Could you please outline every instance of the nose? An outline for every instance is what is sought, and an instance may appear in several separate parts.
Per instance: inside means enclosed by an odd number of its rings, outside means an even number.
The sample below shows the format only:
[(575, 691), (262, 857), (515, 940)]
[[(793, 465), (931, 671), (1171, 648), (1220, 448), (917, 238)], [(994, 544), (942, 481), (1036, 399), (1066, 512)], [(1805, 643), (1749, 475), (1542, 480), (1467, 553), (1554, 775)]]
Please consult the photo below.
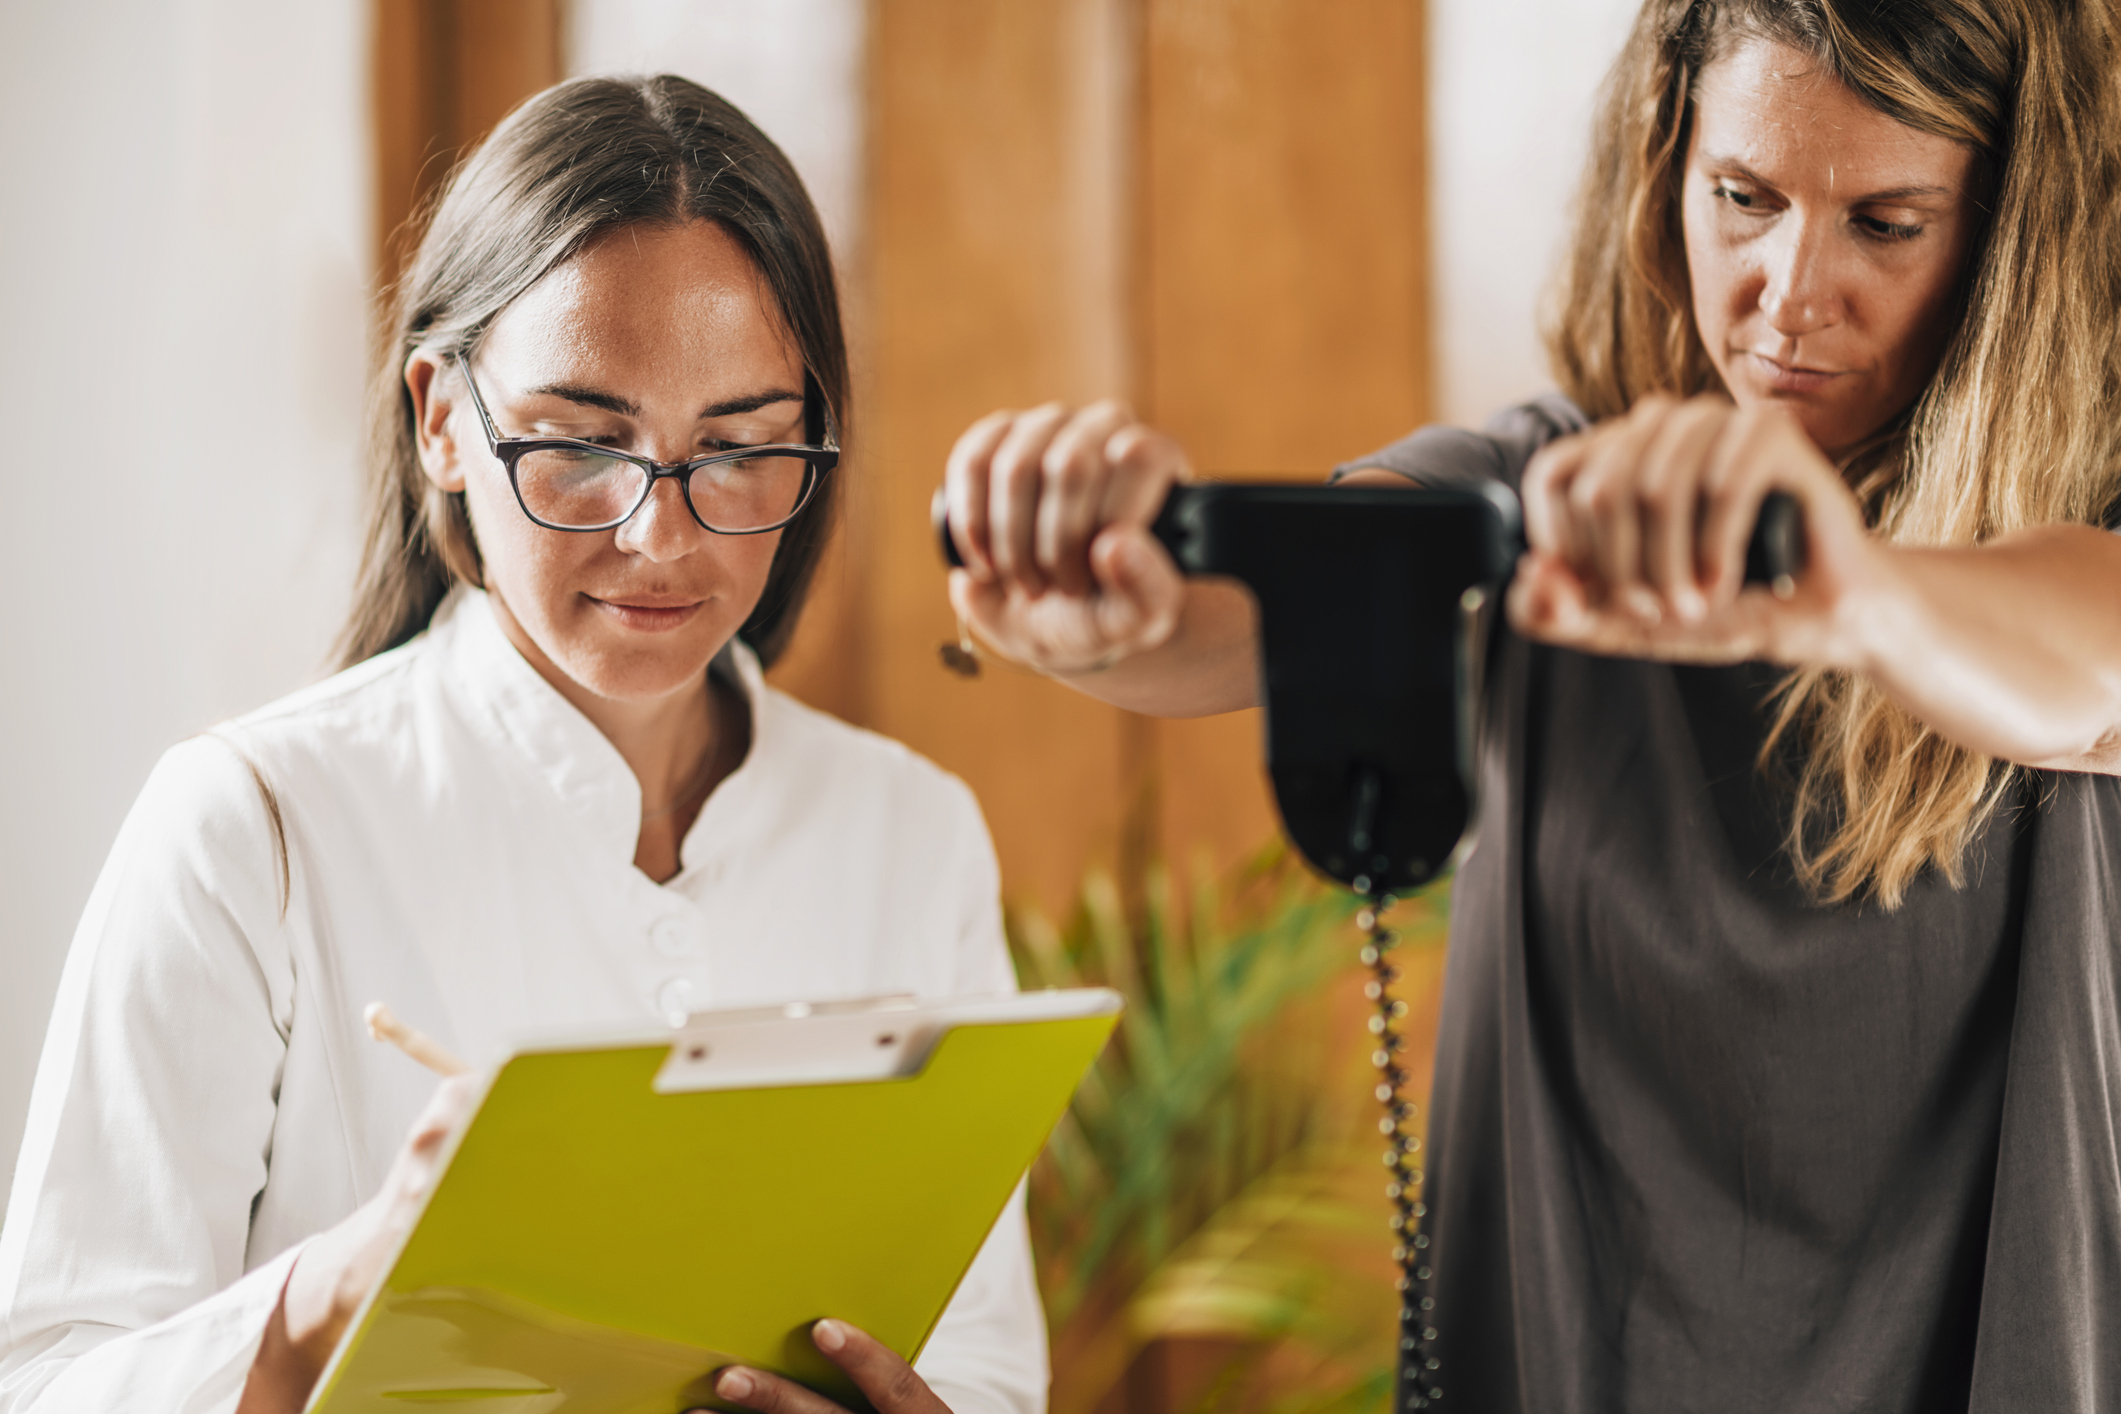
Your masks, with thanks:
[(615, 533), (617, 547), (627, 553), (640, 555), (653, 562), (665, 562), (678, 559), (696, 547), (699, 537), (709, 534), (693, 518), (678, 477), (664, 477), (657, 480), (646, 500), (632, 516), (618, 527)]
[(1768, 254), (1766, 276), (1759, 303), (1762, 312), (1775, 332), (1793, 340), (1840, 323), (1846, 314), (1836, 275), (1829, 222), (1791, 212), (1779, 224)]

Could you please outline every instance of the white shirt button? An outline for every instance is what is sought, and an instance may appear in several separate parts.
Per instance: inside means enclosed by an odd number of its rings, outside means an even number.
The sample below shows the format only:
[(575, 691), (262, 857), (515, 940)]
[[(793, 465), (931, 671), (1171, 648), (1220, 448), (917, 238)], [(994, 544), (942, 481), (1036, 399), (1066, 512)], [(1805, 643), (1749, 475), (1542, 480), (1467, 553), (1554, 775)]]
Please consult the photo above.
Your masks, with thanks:
[(656, 1010), (662, 1019), (673, 1028), (683, 1026), (689, 1016), (697, 1007), (699, 1000), (699, 990), (690, 978), (674, 977), (663, 982), (656, 991), (654, 1001)]
[(658, 954), (667, 958), (685, 957), (695, 951), (696, 941), (692, 930), (676, 919), (666, 919), (653, 926), (650, 935), (651, 945)]

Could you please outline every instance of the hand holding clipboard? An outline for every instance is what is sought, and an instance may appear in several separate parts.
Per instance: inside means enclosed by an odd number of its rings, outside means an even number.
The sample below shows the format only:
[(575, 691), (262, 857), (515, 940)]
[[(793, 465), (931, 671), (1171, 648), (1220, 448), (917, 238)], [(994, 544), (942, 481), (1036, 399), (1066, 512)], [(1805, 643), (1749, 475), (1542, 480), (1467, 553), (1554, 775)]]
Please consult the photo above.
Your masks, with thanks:
[[(684, 1029), (573, 1038), (523, 1047), (491, 1075), (448, 1078), (382, 1193), (344, 1232), (364, 1263), (393, 1238), (317, 1385), (316, 1414), (403, 1414), (406, 1402), (497, 1400), (591, 1414), (715, 1407), (821, 1414), (835, 1408), (929, 1414), (944, 1407), (910, 1369), (961, 1278), (1116, 1020), (1118, 995), (1096, 989), (922, 1003), (907, 999), (695, 1015)], [(342, 1260), (345, 1290), (361, 1264)]]

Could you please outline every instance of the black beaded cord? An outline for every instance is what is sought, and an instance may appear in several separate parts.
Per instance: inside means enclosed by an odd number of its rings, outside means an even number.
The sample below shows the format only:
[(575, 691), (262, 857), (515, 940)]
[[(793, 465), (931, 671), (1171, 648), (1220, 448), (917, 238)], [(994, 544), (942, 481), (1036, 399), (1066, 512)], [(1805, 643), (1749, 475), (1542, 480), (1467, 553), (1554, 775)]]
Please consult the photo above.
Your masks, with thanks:
[(1430, 1410), (1444, 1394), (1437, 1381), (1441, 1364), (1435, 1356), (1434, 1300), (1427, 1293), (1432, 1273), (1426, 1259), (1429, 1240), (1423, 1221), (1428, 1211), (1421, 1197), (1425, 1177), (1419, 1157), (1423, 1142), (1415, 1130), (1419, 1107), (1402, 1093), (1408, 1077), (1400, 1059), (1404, 1044), (1398, 1025), (1408, 1008), (1389, 990), (1399, 974), (1389, 957), (1399, 938), (1382, 920), (1394, 900), (1389, 893), (1371, 890), (1368, 878), (1357, 878), (1354, 887), (1369, 900), (1355, 921), (1367, 936), (1359, 957), (1373, 974), (1364, 991), (1377, 1008), (1368, 1025), (1377, 1043), (1371, 1059), (1380, 1076), (1374, 1093), (1385, 1111), (1378, 1128), (1390, 1143), (1382, 1158), (1390, 1176), (1385, 1191), (1393, 1207), (1388, 1223), (1396, 1238), (1393, 1259), (1401, 1271), (1395, 1283), (1401, 1298), (1395, 1410)]

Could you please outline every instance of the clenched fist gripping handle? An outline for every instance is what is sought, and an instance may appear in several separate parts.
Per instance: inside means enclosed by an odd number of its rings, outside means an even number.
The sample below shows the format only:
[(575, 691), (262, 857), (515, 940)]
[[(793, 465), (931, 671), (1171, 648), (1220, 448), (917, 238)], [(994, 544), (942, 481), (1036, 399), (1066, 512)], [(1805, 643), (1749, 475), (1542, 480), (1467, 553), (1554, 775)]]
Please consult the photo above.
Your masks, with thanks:
[[(1404, 893), (1429, 881), (1449, 862), (1473, 816), (1473, 726), (1490, 608), (1525, 547), (1518, 498), (1497, 483), (1476, 491), (1260, 484), (1188, 483), (1174, 486), (1150, 529), (1185, 573), (1236, 577), (1258, 601), (1267, 766), (1286, 833), (1315, 868), (1363, 893)], [(1794, 499), (1778, 491), (1765, 500), (1747, 552), (1746, 583), (1785, 587), (1803, 568), (1802, 518)], [(962, 566), (939, 490), (933, 513), (943, 555), (954, 568)]]

